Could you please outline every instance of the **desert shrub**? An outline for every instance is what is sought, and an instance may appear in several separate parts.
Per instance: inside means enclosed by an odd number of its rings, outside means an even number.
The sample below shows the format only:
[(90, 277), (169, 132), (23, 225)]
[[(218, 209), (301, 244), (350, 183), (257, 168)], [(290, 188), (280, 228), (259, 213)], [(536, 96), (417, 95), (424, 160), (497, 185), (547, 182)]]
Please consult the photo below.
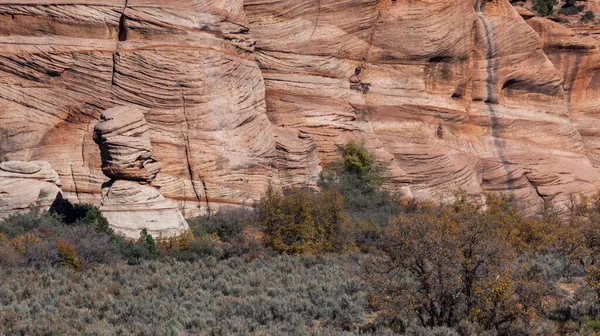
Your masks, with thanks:
[(0, 242), (0, 266), (7, 267), (11, 267), (19, 265), (21, 262), (21, 254), (15, 250), (13, 246), (5, 242)]
[(218, 239), (212, 235), (203, 235), (195, 238), (190, 245), (189, 250), (195, 254), (200, 257), (210, 257), (221, 258), (223, 255), (223, 251), (218, 245)]
[(569, 6), (565, 5), (560, 9), (558, 13), (560, 14), (569, 15), (575, 15), (581, 12), (585, 9), (585, 5), (580, 5), (576, 6), (574, 5)]
[(171, 261), (145, 261), (138, 265), (113, 264), (94, 269), (84, 269), (77, 273), (58, 268), (0, 268), (0, 334), (17, 335), (134, 335), (272, 335), (276, 336), (297, 335), (392, 335), (381, 327), (361, 332), (363, 325), (367, 324), (370, 312), (365, 301), (365, 289), (359, 275), (360, 264), (371, 260), (366, 256), (341, 256), (310, 256), (302, 257), (274, 256), (270, 259), (258, 258), (248, 263), (236, 257), (218, 262), (206, 259), (194, 263)]
[(585, 23), (586, 23), (594, 21), (595, 17), (595, 15), (593, 11), (591, 10), (589, 10), (582, 16), (581, 21)]
[(161, 235), (156, 239), (156, 245), (157, 245), (161, 255), (167, 255), (174, 252), (188, 250), (191, 243), (195, 238), (192, 230), (188, 229), (179, 235), (165, 237)]
[(263, 242), (265, 246), (279, 252), (295, 255), (334, 252), (342, 252), (347, 242), (343, 239), (344, 227), (347, 223), (347, 219), (344, 213), (342, 196), (336, 190), (325, 190), (319, 193), (304, 189), (296, 189), (290, 190), (285, 193), (279, 193), (270, 188), (258, 205), (259, 215), (264, 232)]
[(56, 265), (62, 260), (56, 248), (55, 241), (41, 241), (41, 242), (31, 246), (23, 255), (23, 263), (28, 266), (34, 266), (39, 267)]
[(227, 241), (223, 242), (221, 245), (223, 252), (223, 258), (242, 257), (246, 256), (250, 260), (258, 257), (262, 254), (263, 248), (261, 243), (256, 239), (244, 233), (240, 233), (232, 237)]
[(405, 334), (407, 336), (459, 336), (459, 334), (454, 330), (447, 327), (425, 328), (427, 327), (414, 327), (408, 329)]
[(67, 242), (61, 239), (56, 239), (55, 243), (56, 245), (56, 249), (61, 260), (60, 263), (65, 266), (73, 270), (79, 271), (80, 265), (75, 249)]
[(119, 258), (118, 250), (111, 242), (111, 236), (103, 232), (88, 226), (74, 226), (66, 229), (65, 233), (60, 238), (71, 245), (80, 259), (89, 263), (111, 263), (117, 261)]
[(27, 234), (20, 235), (15, 237), (9, 241), (9, 243), (17, 252), (21, 253), (25, 253), (28, 248), (40, 242), (42, 240), (41, 239), (31, 233), (25, 233)]
[(42, 228), (52, 232), (61, 232), (64, 230), (65, 226), (61, 216), (54, 213), (43, 213), (36, 209), (26, 213), (12, 214), (7, 218), (0, 222), (0, 232), (9, 238), (13, 238), (17, 236), (22, 235), (34, 229), (38, 229)]
[(553, 14), (555, 6), (558, 5), (558, 0), (533, 0), (533, 10), (540, 16), (548, 16), (552, 14)]
[(208, 257), (223, 258), (223, 250), (218, 246), (221, 244), (220, 237), (215, 233), (196, 236), (192, 233), (192, 229), (187, 231), (178, 236), (164, 237), (159, 237), (156, 242), (162, 257), (168, 257), (183, 261), (194, 261)]
[(243, 209), (238, 210), (223, 211), (209, 216), (203, 216), (195, 218), (189, 221), (189, 224), (195, 236), (200, 236), (208, 234), (217, 234), (220, 238), (225, 240), (242, 232), (244, 226), (256, 221), (254, 211)]

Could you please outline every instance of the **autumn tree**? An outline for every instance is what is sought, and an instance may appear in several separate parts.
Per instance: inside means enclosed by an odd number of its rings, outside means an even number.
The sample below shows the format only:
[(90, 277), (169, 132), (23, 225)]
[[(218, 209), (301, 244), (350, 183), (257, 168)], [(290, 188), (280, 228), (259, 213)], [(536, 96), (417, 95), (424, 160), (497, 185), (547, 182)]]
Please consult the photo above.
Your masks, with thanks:
[(318, 193), (305, 189), (295, 189), (289, 190), (284, 193), (279, 193), (270, 188), (262, 199), (258, 207), (260, 220), (265, 234), (263, 240), (264, 245), (277, 251), (293, 255), (312, 254), (331, 252), (340, 252), (346, 245), (343, 238), (344, 228), (348, 221), (344, 213), (342, 196), (336, 190), (324, 190)]
[(367, 271), (369, 282), (373, 287), (370, 298), (375, 307), (381, 310), (400, 332), (411, 324), (427, 327), (456, 326), (462, 319), (486, 329), (497, 329), (508, 323), (518, 319), (525, 321), (535, 317), (544, 288), (541, 284), (541, 279), (527, 264), (519, 259), (519, 250), (526, 241), (537, 241), (543, 239), (541, 233), (528, 231), (524, 226), (514, 226), (515, 222), (524, 221), (508, 199), (489, 197), (486, 211), (479, 202), (474, 202), (464, 195), (458, 195), (456, 203), (428, 211), (401, 215), (395, 218), (383, 236), (382, 247), (387, 257), (380, 265), (370, 267)]

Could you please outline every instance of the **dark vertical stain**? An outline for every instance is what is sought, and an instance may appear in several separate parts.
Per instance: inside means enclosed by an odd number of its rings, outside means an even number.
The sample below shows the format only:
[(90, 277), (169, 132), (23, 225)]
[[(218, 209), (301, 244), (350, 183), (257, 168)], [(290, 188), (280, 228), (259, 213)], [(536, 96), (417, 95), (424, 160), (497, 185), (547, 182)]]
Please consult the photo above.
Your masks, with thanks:
[(494, 84), (498, 81), (495, 77), (494, 69), (498, 66), (499, 62), (496, 57), (492, 39), (492, 31), (489, 22), (483, 13), (485, 13), (485, 0), (477, 0), (475, 3), (475, 8), (477, 11), (478, 18), (484, 29), (484, 40), (486, 51), (487, 66), (486, 87), (487, 96), (485, 100), (485, 103), (490, 115), (492, 134), (494, 141), (494, 146), (506, 174), (508, 188), (512, 190), (514, 186), (514, 181), (515, 177), (509, 168), (510, 163), (505, 154), (502, 141), (500, 137), (500, 124), (499, 119), (495, 110), (495, 106), (498, 102), (498, 98), (494, 93)]
[(127, 34), (126, 19), (126, 15), (123, 13), (120, 18), (119, 22), (118, 35), (118, 40), (122, 42), (127, 40)]

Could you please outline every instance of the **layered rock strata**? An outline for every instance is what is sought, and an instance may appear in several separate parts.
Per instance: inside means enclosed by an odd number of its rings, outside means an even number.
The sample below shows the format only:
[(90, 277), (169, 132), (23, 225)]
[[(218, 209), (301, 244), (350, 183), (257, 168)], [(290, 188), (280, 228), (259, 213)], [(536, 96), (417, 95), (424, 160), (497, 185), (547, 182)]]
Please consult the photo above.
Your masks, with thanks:
[(165, 196), (178, 201), (187, 217), (217, 210), (221, 204), (250, 204), (259, 199), (270, 184), (278, 187), (277, 153), (274, 135), (266, 113), (263, 79), (252, 55), (254, 41), (250, 38), (241, 0), (171, 0), (51, 0), (31, 1), (8, 0), (0, 2), (0, 145), (0, 160), (48, 160), (60, 175), (66, 197), (74, 201), (99, 203), (101, 184), (107, 181), (101, 170), (100, 153), (91, 136), (94, 126), (103, 110), (116, 106), (134, 104), (148, 109), (146, 116), (155, 157), (164, 167), (154, 180)]
[(358, 138), (388, 162), (399, 186), (408, 184), (416, 197), (448, 200), (459, 188), (475, 196), (484, 192), (502, 192), (515, 195), (526, 214), (536, 214), (549, 200), (558, 205), (566, 204), (571, 194), (596, 192), (600, 176), (588, 157), (589, 149), (569, 116), (568, 94), (563, 87), (563, 75), (544, 53), (544, 40), (524, 20), (507, 1), (440, 0), (424, 1), (346, 1), (246, 0), (245, 9), (249, 19), (251, 31), (257, 42), (255, 54), (266, 82), (267, 112), (271, 121), (278, 126), (298, 129), (317, 144), (320, 162), (327, 163), (337, 159), (339, 145), (351, 138)]
[(188, 225), (178, 208), (176, 203), (163, 197), (157, 189), (150, 185), (160, 170), (160, 166), (154, 157), (149, 137), (148, 127), (142, 110), (133, 106), (125, 106), (108, 109), (102, 113), (99, 120), (94, 129), (93, 138), (100, 148), (102, 160), (102, 170), (111, 180), (103, 185), (100, 210), (107, 219), (112, 228), (130, 238), (138, 238), (141, 231), (145, 229), (154, 236), (172, 236), (177, 235), (188, 229)]
[[(513, 8), (507, 0), (152, 0), (4, 0), (0, 6), (0, 160), (48, 160), (60, 175), (68, 199), (99, 202), (101, 185), (106, 182), (101, 156), (91, 132), (103, 109), (132, 104), (144, 108), (153, 157), (139, 148), (122, 154), (118, 145), (106, 152), (105, 172), (157, 186), (165, 197), (177, 201), (187, 217), (230, 205), (251, 205), (269, 187), (315, 186), (321, 168), (339, 159), (339, 146), (352, 139), (362, 141), (388, 168), (385, 186), (404, 195), (446, 201), (460, 188), (475, 196), (489, 191), (514, 194), (526, 214), (535, 214), (548, 202), (565, 207), (573, 194), (596, 192), (600, 182), (598, 127), (598, 41)], [(137, 156), (123, 167), (112, 162), (112, 156)], [(162, 163), (160, 172), (155, 171), (154, 160)]]
[(61, 192), (60, 187), (61, 183), (58, 175), (46, 161), (33, 161), (29, 162), (13, 161), (0, 162), (0, 218), (6, 217), (10, 214), (27, 211), (32, 208), (45, 209), (49, 209)]

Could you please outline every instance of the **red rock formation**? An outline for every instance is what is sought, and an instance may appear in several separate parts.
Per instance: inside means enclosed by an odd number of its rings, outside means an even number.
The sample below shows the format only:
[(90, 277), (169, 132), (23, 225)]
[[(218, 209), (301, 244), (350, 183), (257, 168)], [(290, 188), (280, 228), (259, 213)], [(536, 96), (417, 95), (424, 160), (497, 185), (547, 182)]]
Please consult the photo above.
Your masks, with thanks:
[(221, 202), (250, 204), (261, 196), (270, 182), (278, 186), (275, 141), (265, 110), (263, 79), (251, 53), (254, 42), (250, 39), (241, 1), (79, 0), (7, 1), (0, 3), (0, 135), (0, 160), (20, 160), (43, 159), (50, 161), (64, 182), (63, 188), (68, 196), (84, 201), (100, 199), (100, 184), (106, 181), (100, 169), (100, 154), (92, 138), (93, 127), (102, 110), (118, 105), (135, 104), (145, 108), (155, 155), (162, 164), (162, 169), (156, 180), (165, 196), (179, 200), (187, 215), (194, 215), (219, 206)]
[[(218, 208), (220, 204), (247, 204), (259, 198), (268, 186), (314, 186), (321, 167), (338, 159), (338, 146), (352, 139), (360, 139), (389, 167), (388, 186), (407, 195), (444, 200), (459, 188), (475, 195), (488, 191), (515, 193), (526, 213), (533, 214), (547, 201), (566, 205), (571, 193), (594, 193), (600, 181), (595, 115), (598, 111), (597, 42), (573, 42), (572, 34), (522, 12), (527, 23), (506, 0), (243, 0), (157, 0), (4, 0), (0, 6), (0, 160), (49, 160), (60, 175), (66, 191), (80, 200), (98, 199), (103, 181), (100, 154), (92, 139), (92, 129), (102, 110), (119, 105), (138, 105), (145, 109), (154, 153), (162, 168), (155, 181), (165, 196), (179, 201), (187, 216)], [(582, 60), (576, 72), (572, 67), (579, 54)]]
[(251, 31), (257, 41), (256, 58), (266, 79), (268, 116), (278, 126), (299, 129), (317, 142), (322, 163), (336, 160), (336, 146), (353, 137), (362, 139), (391, 163), (398, 183), (409, 182), (413, 195), (426, 198), (446, 199), (459, 188), (473, 194), (489, 191), (515, 193), (526, 213), (533, 214), (549, 200), (565, 204), (570, 193), (595, 192), (600, 176), (587, 157), (580, 134), (568, 118), (568, 107), (561, 74), (544, 53), (542, 39), (519, 15), (507, 1), (408, 1), (270, 0), (246, 0), (245, 9), (249, 18)]

